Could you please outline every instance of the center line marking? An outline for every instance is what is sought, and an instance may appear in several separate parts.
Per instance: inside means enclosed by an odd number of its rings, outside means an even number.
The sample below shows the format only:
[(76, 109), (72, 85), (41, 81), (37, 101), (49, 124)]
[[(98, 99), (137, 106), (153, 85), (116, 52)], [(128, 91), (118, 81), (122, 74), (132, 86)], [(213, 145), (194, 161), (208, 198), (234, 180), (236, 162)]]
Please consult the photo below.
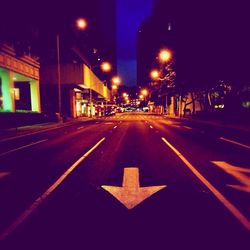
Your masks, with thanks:
[(153, 126), (150, 125), (149, 127), (152, 129), (153, 129)]
[(39, 144), (43, 142), (48, 141), (48, 139), (43, 139), (45, 140), (41, 140), (27, 145), (14, 149), (11, 150), (0, 154), (0, 157), (8, 154), (11, 153), (21, 150), (25, 148), (26, 148)]
[(200, 181), (207, 187), (222, 204), (228, 209), (231, 213), (246, 229), (250, 231), (250, 223), (249, 221), (229, 200), (215, 187), (195, 168), (178, 150), (163, 137), (161, 138), (163, 142), (174, 151), (174, 152), (185, 164)]
[(114, 126), (114, 129), (118, 128), (116, 127), (118, 126)]
[(79, 164), (97, 148), (105, 139), (105, 137), (100, 140), (89, 150), (73, 164), (48, 188), (45, 192), (34, 201), (32, 205), (23, 212), (20, 215), (10, 226), (6, 228), (0, 236), (0, 241), (5, 239), (7, 237), (17, 229), (34, 211), (36, 209), (45, 201), (48, 197), (64, 180)]
[(182, 126), (187, 129), (192, 130), (192, 128), (188, 126)]
[(249, 149), (250, 149), (250, 146), (237, 142), (226, 138), (220, 137), (219, 139), (224, 141), (229, 142), (236, 145)]
[(76, 129), (79, 130), (85, 127), (83, 126), (79, 127)]

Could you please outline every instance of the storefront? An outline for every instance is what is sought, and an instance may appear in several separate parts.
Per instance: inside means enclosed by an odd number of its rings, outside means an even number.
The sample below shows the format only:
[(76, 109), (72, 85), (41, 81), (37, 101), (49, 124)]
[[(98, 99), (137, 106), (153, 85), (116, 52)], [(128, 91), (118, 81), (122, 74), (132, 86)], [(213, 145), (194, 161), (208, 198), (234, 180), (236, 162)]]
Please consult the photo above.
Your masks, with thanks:
[[(75, 118), (83, 116), (91, 116), (100, 115), (97, 111), (97, 104), (100, 100), (104, 101), (108, 101), (110, 98), (110, 92), (107, 87), (86, 65), (82, 64), (62, 64), (61, 67), (61, 82), (62, 104), (62, 114), (70, 117)], [(50, 66), (46, 66), (41, 69), (41, 85), (42, 107), (43, 111), (48, 112), (48, 111), (58, 112), (58, 88), (57, 65), (52, 65)]]
[(40, 103), (40, 97), (39, 74), (39, 65), (38, 61), (29, 56), (25, 55), (17, 58), (15, 52), (13, 48), (3, 44), (0, 44), (0, 111), (5, 112), (26, 111), (41, 112)]

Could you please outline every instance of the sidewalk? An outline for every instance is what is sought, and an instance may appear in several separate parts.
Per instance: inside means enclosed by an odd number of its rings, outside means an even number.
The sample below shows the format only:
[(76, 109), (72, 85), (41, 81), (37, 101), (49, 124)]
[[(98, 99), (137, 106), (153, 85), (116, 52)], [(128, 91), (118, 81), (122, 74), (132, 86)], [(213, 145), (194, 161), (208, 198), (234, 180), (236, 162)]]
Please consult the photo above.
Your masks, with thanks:
[(95, 119), (95, 117), (92, 118), (88, 117), (83, 117), (76, 119), (72, 119), (68, 121), (64, 122), (54, 122), (38, 124), (13, 128), (5, 129), (0, 129), (0, 141), (4, 141), (6, 139), (14, 137), (23, 136), (30, 134), (34, 134), (39, 133), (42, 131), (47, 131), (58, 128), (66, 127), (71, 125), (74, 124), (85, 121), (89, 121)]
[(201, 124), (205, 124), (214, 126), (222, 128), (227, 128), (232, 129), (239, 130), (243, 132), (250, 132), (250, 127), (247, 123), (246, 125), (240, 124), (225, 123), (224, 121), (214, 120), (203, 120), (198, 118), (186, 117), (179, 117), (166, 115), (162, 115), (166, 118), (182, 121), (188, 121)]

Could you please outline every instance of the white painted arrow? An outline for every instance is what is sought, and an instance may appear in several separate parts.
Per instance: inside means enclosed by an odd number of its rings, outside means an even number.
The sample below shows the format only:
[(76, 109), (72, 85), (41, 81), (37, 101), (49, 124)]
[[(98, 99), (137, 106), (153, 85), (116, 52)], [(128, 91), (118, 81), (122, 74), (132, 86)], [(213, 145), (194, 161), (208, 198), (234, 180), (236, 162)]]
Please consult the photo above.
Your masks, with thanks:
[(236, 185), (230, 184), (226, 185), (239, 190), (250, 193), (250, 177), (246, 175), (249, 174), (250, 174), (250, 169), (246, 168), (242, 168), (237, 166), (232, 165), (223, 161), (212, 161), (212, 163), (213, 163), (222, 169), (229, 174), (235, 177), (242, 185)]
[(140, 188), (139, 177), (139, 172), (138, 168), (124, 168), (124, 171), (122, 187), (112, 186), (107, 186), (103, 185), (102, 188), (109, 192), (111, 194), (118, 200), (126, 207), (129, 209), (133, 208), (152, 195), (162, 189), (166, 187), (166, 185), (157, 186), (141, 187)]

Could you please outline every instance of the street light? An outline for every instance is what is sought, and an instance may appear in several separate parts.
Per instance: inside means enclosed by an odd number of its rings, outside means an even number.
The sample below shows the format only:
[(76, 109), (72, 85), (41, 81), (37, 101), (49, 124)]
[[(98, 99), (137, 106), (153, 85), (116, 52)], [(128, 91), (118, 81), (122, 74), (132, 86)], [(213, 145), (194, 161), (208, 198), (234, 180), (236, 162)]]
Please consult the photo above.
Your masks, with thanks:
[(118, 86), (121, 82), (121, 78), (118, 76), (114, 76), (112, 79), (112, 83), (113, 83), (111, 87), (112, 89), (112, 97), (114, 94), (114, 92), (117, 93), (118, 87)]
[(112, 82), (117, 85), (118, 85), (122, 82), (121, 81), (120, 77), (116, 76), (112, 78)]
[(147, 96), (148, 94), (148, 90), (147, 89), (143, 89), (141, 92), (143, 96)]
[[(100, 67), (103, 72), (109, 72), (112, 68), (111, 64), (110, 63), (105, 61), (106, 62), (102, 62), (101, 65), (97, 65), (92, 67), (93, 66), (89, 66), (90, 70), (93, 71), (93, 69), (98, 68), (96, 67)], [(89, 87), (90, 91), (89, 95), (90, 93), (90, 117), (92, 117), (92, 111), (93, 107), (92, 94), (91, 82), (90, 81), (90, 85)]]
[(151, 78), (154, 79), (158, 79), (160, 75), (159, 71), (157, 70), (152, 70), (150, 74)]
[[(160, 60), (162, 64), (167, 64), (165, 63), (169, 62), (172, 57), (172, 54), (170, 50), (166, 49), (162, 49), (159, 53), (159, 60)], [(168, 99), (167, 101), (168, 96), (166, 93), (166, 113), (168, 109)], [(165, 77), (162, 79), (159, 78), (159, 80), (166, 80), (166, 77)]]
[(112, 85), (112, 89), (115, 90), (119, 89), (118, 88), (118, 86), (116, 85)]
[(167, 49), (162, 49), (159, 53), (159, 60), (164, 63), (168, 62), (171, 58), (172, 57), (172, 53)]
[(141, 89), (141, 95), (138, 97), (144, 97), (145, 107), (146, 105), (146, 97), (148, 94), (148, 90), (147, 89), (143, 89), (142, 91)]
[(107, 72), (111, 71), (112, 66), (111, 65), (109, 62), (104, 62), (101, 64), (101, 68), (103, 72)]
[[(57, 33), (56, 37), (56, 41), (57, 59), (57, 65), (58, 83), (58, 106), (59, 120), (61, 123), (62, 119), (62, 105), (61, 98), (62, 100), (61, 93), (61, 77), (60, 60), (60, 38), (59, 33)], [(80, 18), (76, 20), (76, 27), (77, 27), (82, 30), (83, 30), (87, 27), (87, 23), (85, 19), (81, 18)]]
[(86, 20), (83, 18), (78, 18), (76, 21), (76, 26), (81, 30), (82, 30), (86, 29), (87, 25), (88, 25)]

